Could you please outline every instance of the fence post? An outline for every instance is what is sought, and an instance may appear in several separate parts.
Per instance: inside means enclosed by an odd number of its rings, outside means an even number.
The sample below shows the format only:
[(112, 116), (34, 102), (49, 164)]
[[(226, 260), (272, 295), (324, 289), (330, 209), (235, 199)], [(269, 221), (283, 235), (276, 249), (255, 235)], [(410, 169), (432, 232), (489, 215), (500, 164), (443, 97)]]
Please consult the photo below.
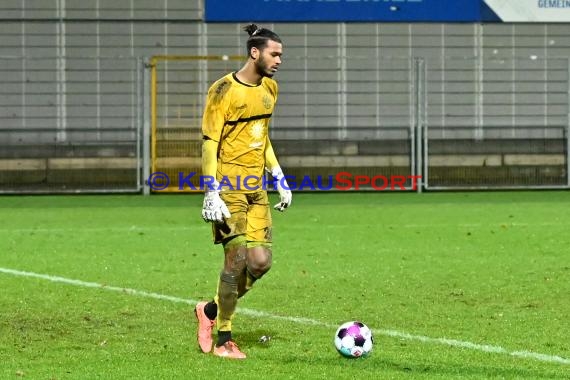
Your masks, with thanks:
[(150, 188), (146, 182), (150, 175), (150, 111), (151, 107), (150, 96), (150, 70), (151, 68), (149, 59), (145, 58), (142, 62), (143, 77), (142, 82), (142, 97), (143, 105), (142, 109), (143, 131), (143, 137), (142, 141), (143, 151), (143, 179), (142, 177), (143, 195), (150, 195)]
[(566, 59), (567, 73), (567, 120), (565, 134), (566, 132), (566, 167), (567, 187), (570, 188), (570, 59), (568, 58)]
[(424, 76), (425, 65), (423, 59), (419, 58), (414, 58), (414, 67), (415, 107), (415, 120), (414, 127), (415, 141), (412, 141), (412, 149), (416, 152), (414, 165), (415, 165), (414, 175), (418, 175), (422, 177), (418, 178), (416, 192), (421, 193), (423, 189), (423, 148), (422, 144), (424, 132), (425, 101), (425, 74)]

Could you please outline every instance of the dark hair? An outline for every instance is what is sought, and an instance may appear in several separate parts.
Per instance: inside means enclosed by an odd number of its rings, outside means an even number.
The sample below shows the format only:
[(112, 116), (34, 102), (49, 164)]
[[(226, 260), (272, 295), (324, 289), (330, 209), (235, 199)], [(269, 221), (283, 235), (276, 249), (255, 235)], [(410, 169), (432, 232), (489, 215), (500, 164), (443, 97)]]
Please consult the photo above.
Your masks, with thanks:
[(252, 47), (262, 50), (267, 45), (267, 41), (270, 40), (280, 43), (282, 43), (281, 39), (277, 34), (270, 30), (265, 28), (261, 28), (254, 24), (249, 24), (243, 28), (250, 36), (247, 41), (246, 47), (248, 56), (250, 56)]

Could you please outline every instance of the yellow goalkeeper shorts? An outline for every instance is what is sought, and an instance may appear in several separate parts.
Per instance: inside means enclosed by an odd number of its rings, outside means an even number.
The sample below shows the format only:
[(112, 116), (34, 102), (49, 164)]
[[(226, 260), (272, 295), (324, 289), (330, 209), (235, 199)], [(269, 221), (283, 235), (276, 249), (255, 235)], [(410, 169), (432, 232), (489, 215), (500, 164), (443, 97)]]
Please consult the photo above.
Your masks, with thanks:
[(222, 224), (212, 223), (213, 228), (214, 244), (222, 243), (232, 237), (240, 235), (245, 235), (247, 241), (252, 241), (266, 243), (272, 243), (272, 221), (268, 196), (266, 191), (258, 191), (251, 193), (227, 193), (221, 192), (220, 197), (225, 203), (231, 213), (231, 217)]

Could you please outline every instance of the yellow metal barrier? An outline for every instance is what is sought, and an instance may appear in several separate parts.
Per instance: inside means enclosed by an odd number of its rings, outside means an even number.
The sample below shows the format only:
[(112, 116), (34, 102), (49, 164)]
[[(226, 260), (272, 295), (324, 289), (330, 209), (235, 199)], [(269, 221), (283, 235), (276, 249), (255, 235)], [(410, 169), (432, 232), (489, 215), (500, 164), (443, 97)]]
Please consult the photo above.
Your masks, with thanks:
[(199, 191), (199, 177), (201, 173), (201, 122), (203, 105), (208, 87), (215, 81), (229, 72), (238, 70), (246, 57), (235, 55), (189, 56), (173, 55), (157, 55), (150, 58), (150, 83), (151, 149), (151, 173), (163, 172), (161, 183), (169, 186), (151, 186), (153, 192), (188, 192)]

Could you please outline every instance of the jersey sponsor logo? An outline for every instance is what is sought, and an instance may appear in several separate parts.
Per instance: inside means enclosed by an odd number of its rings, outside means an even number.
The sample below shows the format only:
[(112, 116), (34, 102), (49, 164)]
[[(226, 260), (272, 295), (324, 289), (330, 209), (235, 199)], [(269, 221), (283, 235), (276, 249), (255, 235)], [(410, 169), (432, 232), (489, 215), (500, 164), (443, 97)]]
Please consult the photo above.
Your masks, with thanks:
[(260, 121), (253, 123), (250, 129), (251, 136), (256, 139), (260, 139), (264, 136), (264, 132), (265, 128), (264, 122)]

